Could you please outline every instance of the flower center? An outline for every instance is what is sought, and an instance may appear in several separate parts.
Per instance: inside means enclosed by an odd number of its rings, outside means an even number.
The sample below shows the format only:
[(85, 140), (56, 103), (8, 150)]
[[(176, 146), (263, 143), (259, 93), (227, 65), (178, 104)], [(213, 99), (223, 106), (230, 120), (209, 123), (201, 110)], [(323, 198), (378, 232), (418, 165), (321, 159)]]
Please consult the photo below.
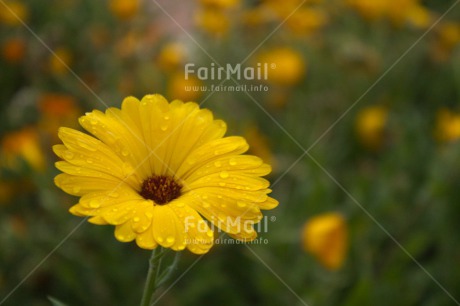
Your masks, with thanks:
[(141, 190), (139, 194), (146, 199), (153, 200), (156, 204), (163, 205), (177, 198), (181, 195), (181, 190), (182, 186), (178, 183), (170, 176), (161, 175), (159, 176), (154, 176), (150, 177), (143, 182)]

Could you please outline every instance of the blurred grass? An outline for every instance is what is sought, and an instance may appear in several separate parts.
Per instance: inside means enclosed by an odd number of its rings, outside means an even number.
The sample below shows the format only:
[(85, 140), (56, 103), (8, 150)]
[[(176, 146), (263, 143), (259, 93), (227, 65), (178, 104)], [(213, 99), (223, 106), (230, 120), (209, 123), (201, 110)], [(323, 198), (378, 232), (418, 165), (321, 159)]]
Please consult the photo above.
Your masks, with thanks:
[[(309, 305), (454, 305), (460, 296), (459, 233), (460, 126), (460, 49), (460, 8), (456, 7), (429, 32), (384, 78), (378, 80), (454, 1), (412, 1), (430, 13), (431, 22), (421, 28), (405, 21), (398, 25), (386, 17), (369, 20), (345, 1), (309, 1), (302, 7), (319, 9), (327, 15), (327, 24), (301, 31), (286, 25), (276, 29), (287, 13), (273, 1), (242, 1), (236, 6), (225, 7), (194, 2), (159, 1), (195, 39), (199, 47), (151, 2), (141, 2), (141, 8), (125, 16), (110, 9), (109, 1), (52, 1), (46, 6), (40, 0), (1, 2), (1, 12), (19, 2), (27, 13), (16, 11), (41, 42), (22, 25), (0, 18), (0, 71), (1, 203), (0, 300), (10, 294), (3, 305), (49, 305), (48, 295), (71, 305), (136, 305), (140, 300), (149, 254), (133, 245), (116, 242), (111, 226), (95, 227), (69, 214), (67, 210), (77, 199), (64, 194), (53, 185), (53, 178), (57, 173), (50, 145), (57, 143), (56, 132), (59, 125), (76, 126), (76, 117), (94, 108), (105, 109), (101, 102), (118, 107), (123, 97), (158, 92), (169, 98), (195, 99), (227, 121), (230, 134), (252, 135), (251, 150), (274, 163), (273, 196), (281, 202), (277, 209), (265, 215), (277, 217), (261, 235), (269, 244), (217, 245), (201, 258), (186, 252), (173, 279), (179, 279), (170, 290), (168, 284), (158, 291), (158, 305), (261, 305), (302, 304), (296, 295)], [(208, 99), (209, 92), (186, 92), (182, 83), (183, 65), (188, 62), (209, 67), (212, 61), (201, 48), (221, 64), (240, 62), (274, 30), (273, 34), (246, 62), (253, 65), (260, 54), (283, 46), (300, 55), (305, 72), (288, 83), (268, 81), (269, 92), (216, 92)], [(302, 251), (301, 233), (304, 223), (314, 216), (333, 211), (339, 212), (345, 217), (349, 236), (349, 247), (344, 264), (339, 270), (328, 270), (313, 256)], [(383, 107), (387, 114), (381, 128), (372, 117), (364, 132), (357, 129), (357, 119), (368, 107)], [(209, 10), (226, 22), (216, 27), (214, 19), (194, 21), (199, 10)], [(164, 58), (160, 52), (171, 42), (180, 44), (184, 53)], [(43, 99), (49, 100), (50, 93), (62, 96), (53, 106), (43, 107)], [(292, 77), (288, 69), (271, 71), (284, 79)], [(13, 134), (30, 127), (37, 135)], [(286, 56), (279, 60), (298, 64), (294, 57)], [(13, 38), (18, 42), (10, 51), (4, 51)], [(258, 22), (248, 22), (248, 12), (260, 13), (251, 17)], [(450, 115), (439, 119), (438, 114), (444, 108)], [(75, 100), (73, 107), (62, 101), (70, 97)], [(44, 165), (36, 164), (37, 155), (42, 156)], [(298, 159), (306, 148), (311, 155)], [(338, 118), (342, 118), (328, 133), (324, 134)], [(61, 60), (53, 57), (48, 48), (56, 52)], [(373, 138), (371, 147), (363, 135)], [(287, 9), (296, 1), (283, 4)], [(198, 82), (217, 85), (217, 81)], [(257, 85), (258, 81), (240, 82)], [(35, 146), (40, 152), (31, 155)]]

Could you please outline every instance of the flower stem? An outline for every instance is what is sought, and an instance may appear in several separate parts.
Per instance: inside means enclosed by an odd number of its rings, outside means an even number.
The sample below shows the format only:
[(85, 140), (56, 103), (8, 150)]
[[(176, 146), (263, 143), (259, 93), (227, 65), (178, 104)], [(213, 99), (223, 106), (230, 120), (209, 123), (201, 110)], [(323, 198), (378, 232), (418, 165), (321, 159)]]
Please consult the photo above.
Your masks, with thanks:
[(161, 247), (156, 247), (152, 252), (149, 262), (149, 268), (145, 284), (144, 291), (141, 302), (140, 306), (150, 306), (153, 295), (157, 286), (157, 278), (160, 269), (161, 259), (165, 252)]

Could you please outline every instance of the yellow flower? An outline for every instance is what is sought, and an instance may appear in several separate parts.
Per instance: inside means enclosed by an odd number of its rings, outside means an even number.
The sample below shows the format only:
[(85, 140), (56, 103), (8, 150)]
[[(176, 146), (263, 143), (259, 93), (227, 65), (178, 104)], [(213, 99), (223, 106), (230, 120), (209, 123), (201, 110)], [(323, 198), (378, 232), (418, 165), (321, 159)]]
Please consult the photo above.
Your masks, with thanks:
[(373, 21), (380, 18), (384, 17), (387, 13), (388, 8), (389, 4), (388, 5), (388, 0), (371, 0), (373, 1), (365, 0), (345, 0), (346, 4), (354, 9), (364, 18)]
[(5, 8), (3, 4), (0, 10), (0, 22), (1, 22), (7, 25), (14, 26), (21, 26), (23, 22), (27, 22), (28, 17), (29, 13), (28, 7), (21, 2), (17, 1), (8, 1), (4, 3), (9, 8)]
[(302, 8), (297, 10), (286, 20), (286, 24), (293, 33), (301, 35), (310, 35), (324, 26), (327, 22), (327, 17), (324, 11), (318, 9), (308, 8)]
[(45, 158), (41, 149), (40, 144), (39, 136), (36, 128), (31, 127), (27, 127), (18, 131), (7, 134), (1, 141), (1, 163), (5, 167), (12, 170), (17, 170), (19, 166), (19, 161), (22, 159), (33, 169), (37, 171), (43, 170), (45, 166)]
[(301, 54), (293, 49), (284, 47), (268, 50), (262, 53), (258, 58), (258, 63), (266, 63), (273, 68), (268, 71), (268, 82), (276, 85), (289, 86), (297, 84), (303, 77), (305, 75), (306, 65)]
[(195, 21), (198, 26), (203, 30), (208, 33), (217, 36), (221, 36), (225, 35), (228, 31), (230, 27), (230, 20), (228, 14), (224, 11), (219, 9), (211, 8), (205, 8), (205, 9), (198, 11), (195, 16)]
[(214, 7), (222, 9), (228, 9), (233, 8), (239, 5), (240, 4), (240, 0), (200, 0), (200, 3), (203, 5), (210, 7)]
[(170, 76), (167, 88), (168, 97), (175, 97), (180, 100), (185, 101), (190, 101), (197, 100), (202, 94), (201, 88), (202, 84), (201, 80), (194, 76), (188, 76), (188, 79), (186, 79), (183, 72), (178, 72)]
[(109, 5), (109, 7), (113, 14), (118, 18), (122, 20), (127, 20), (132, 18), (138, 13), (140, 5), (140, 0), (110, 0)]
[(460, 114), (451, 112), (447, 109), (442, 109), (438, 111), (437, 117), (435, 133), (438, 140), (442, 142), (452, 142), (460, 139)]
[(338, 213), (327, 213), (311, 218), (304, 226), (302, 233), (302, 244), (305, 251), (310, 253), (315, 256), (322, 265), (331, 270), (336, 270), (342, 267), (346, 256), (348, 245), (348, 232), (345, 221), (342, 215)]
[(62, 75), (67, 73), (70, 66), (72, 62), (72, 55), (70, 51), (66, 48), (62, 47), (58, 47), (54, 52), (54, 54), (51, 54), (49, 58), (49, 68), (52, 73), (56, 75)]
[[(111, 108), (105, 112), (93, 111), (80, 118), (79, 123), (93, 136), (68, 128), (60, 128), (59, 135), (64, 144), (53, 146), (54, 152), (65, 161), (56, 162), (57, 168), (64, 172), (55, 178), (56, 185), (69, 194), (81, 197), (79, 203), (71, 208), (70, 212), (78, 216), (89, 216), (92, 223), (115, 225), (115, 237), (122, 242), (135, 241), (140, 248), (153, 249), (159, 245), (179, 251), (185, 249), (197, 254), (206, 253), (213, 244), (214, 233), (212, 228), (216, 227), (241, 240), (253, 240), (257, 235), (252, 226), (263, 218), (260, 209), (271, 209), (277, 206), (277, 201), (267, 196), (269, 182), (261, 177), (270, 173), (271, 168), (258, 157), (242, 154), (249, 148), (244, 138), (235, 136), (224, 137), (226, 125), (223, 121), (213, 119), (212, 113), (193, 102), (184, 103), (176, 99), (170, 103), (161, 95), (147, 95), (140, 101), (131, 96), (124, 100), (121, 109)], [(209, 220), (211, 227), (202, 218)]]
[(159, 67), (167, 71), (171, 71), (176, 69), (184, 62), (186, 53), (185, 47), (179, 43), (169, 43), (164, 45), (160, 51), (157, 60)]
[(388, 112), (387, 109), (381, 106), (371, 106), (361, 110), (358, 114), (356, 118), (355, 125), (356, 132), (359, 140), (365, 147), (372, 150), (376, 150), (380, 148), (383, 143), (384, 131), (388, 116)]

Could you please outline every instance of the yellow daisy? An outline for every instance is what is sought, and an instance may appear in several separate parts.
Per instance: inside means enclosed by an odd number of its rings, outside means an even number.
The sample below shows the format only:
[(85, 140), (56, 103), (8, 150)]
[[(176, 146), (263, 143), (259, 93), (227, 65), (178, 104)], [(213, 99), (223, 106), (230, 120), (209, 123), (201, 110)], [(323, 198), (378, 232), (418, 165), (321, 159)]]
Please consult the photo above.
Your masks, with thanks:
[(271, 192), (268, 180), (260, 178), (270, 173), (271, 167), (255, 156), (241, 154), (248, 150), (248, 145), (244, 138), (235, 136), (224, 137), (226, 130), (225, 122), (214, 119), (211, 111), (201, 108), (194, 102), (184, 103), (176, 99), (170, 103), (161, 95), (147, 95), (141, 101), (131, 96), (123, 101), (121, 109), (109, 108), (105, 113), (95, 110), (81, 117), (79, 123), (93, 136), (68, 128), (60, 128), (58, 136), (64, 143), (53, 147), (55, 153), (64, 160), (56, 162), (56, 167), (63, 172), (55, 178), (56, 185), (69, 194), (81, 197), (79, 203), (70, 208), (73, 215), (90, 217), (88, 221), (95, 224), (115, 224), (115, 238), (123, 242), (136, 241), (138, 246), (145, 249), (153, 249), (160, 246), (178, 251), (186, 248), (196, 254), (206, 253), (213, 244), (215, 227), (224, 231), (234, 238), (247, 241), (253, 240), (257, 235), (252, 226), (263, 218), (260, 209), (272, 209), (279, 203), (266, 195)]

